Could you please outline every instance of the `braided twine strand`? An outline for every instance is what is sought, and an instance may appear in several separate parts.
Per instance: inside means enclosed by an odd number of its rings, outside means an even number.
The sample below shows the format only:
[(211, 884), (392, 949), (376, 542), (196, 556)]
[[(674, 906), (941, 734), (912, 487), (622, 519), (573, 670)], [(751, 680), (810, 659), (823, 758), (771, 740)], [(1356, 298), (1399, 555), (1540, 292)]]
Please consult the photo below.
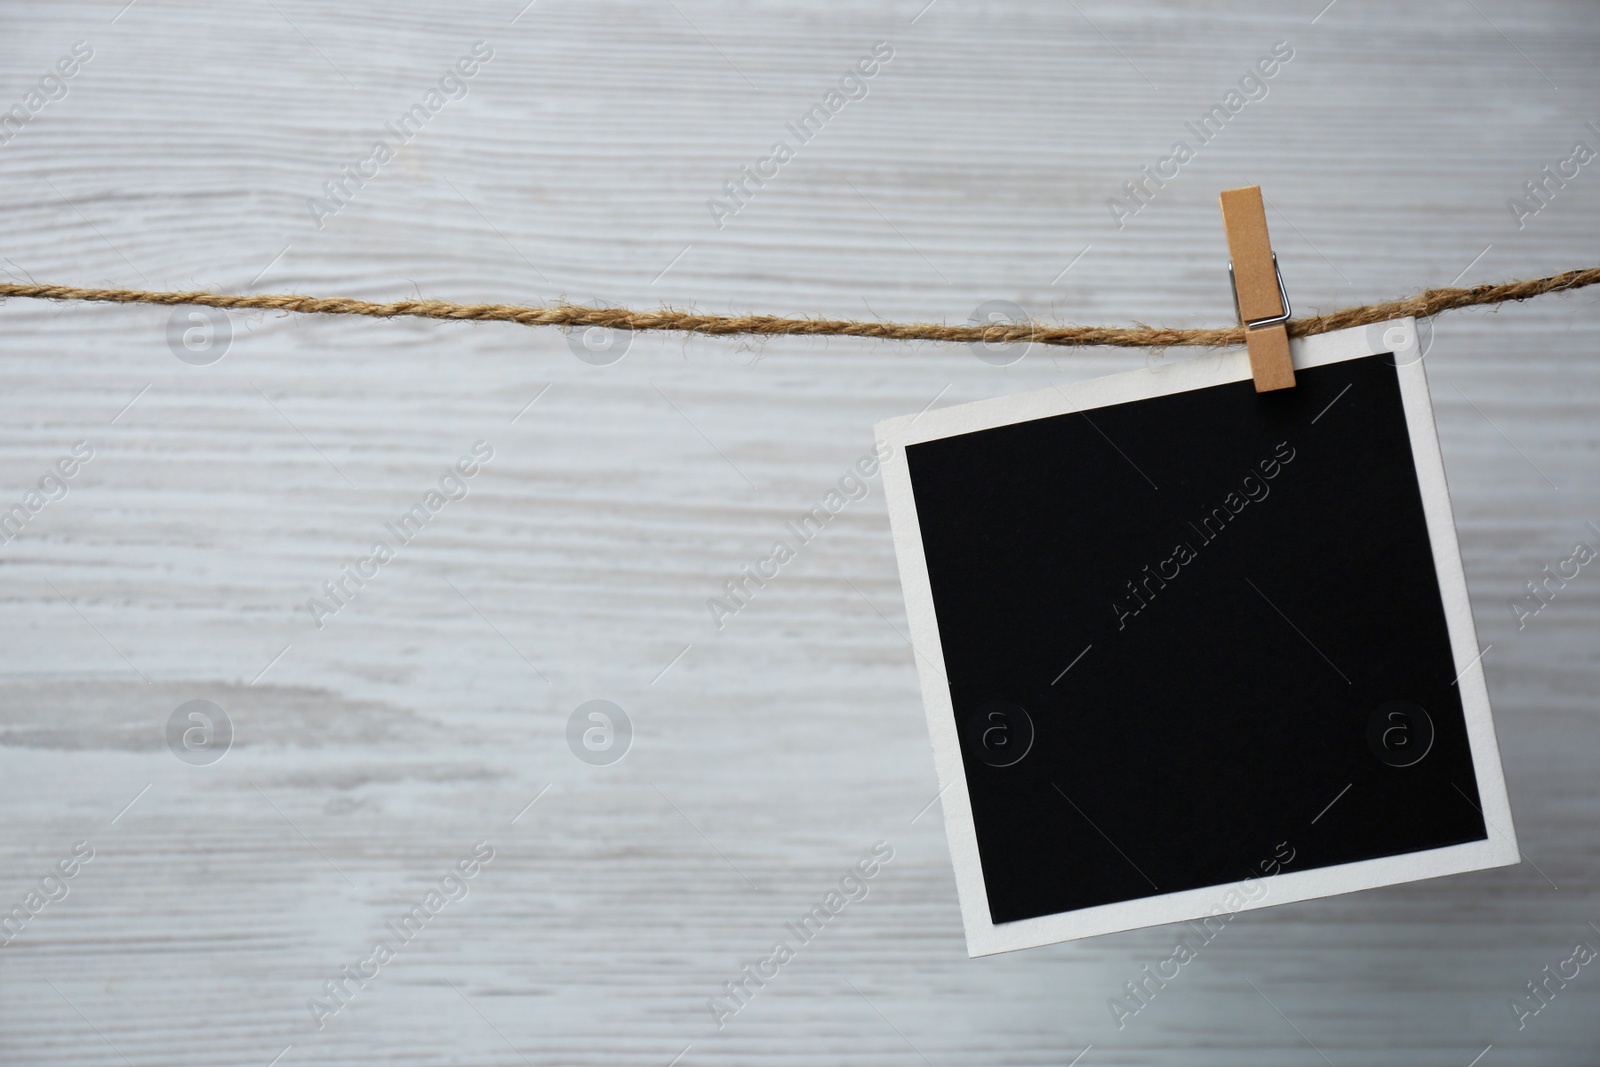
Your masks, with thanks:
[[(512, 322), (527, 326), (679, 331), (713, 335), (820, 335), (968, 343), (1032, 342), (1060, 346), (1164, 347), (1177, 346), (1223, 347), (1244, 344), (1244, 328), (1186, 329), (1143, 326), (1115, 327), (1005, 323), (972, 326), (775, 317), (770, 315), (722, 316), (667, 309), (640, 311), (565, 304), (547, 307), (417, 300), (380, 303), (347, 298), (323, 298), (295, 295), (236, 295), (201, 291), (179, 292), (84, 288), (58, 285), (0, 283), (0, 297), (171, 305), (197, 305), (228, 309), (280, 310), (298, 313)], [(1410, 299), (1353, 307), (1327, 314), (1292, 320), (1287, 325), (1290, 336), (1307, 336), (1409, 316), (1421, 318), (1464, 307), (1519, 301), (1548, 293), (1574, 290), (1600, 283), (1599, 266), (1532, 280), (1458, 288), (1430, 289)]]

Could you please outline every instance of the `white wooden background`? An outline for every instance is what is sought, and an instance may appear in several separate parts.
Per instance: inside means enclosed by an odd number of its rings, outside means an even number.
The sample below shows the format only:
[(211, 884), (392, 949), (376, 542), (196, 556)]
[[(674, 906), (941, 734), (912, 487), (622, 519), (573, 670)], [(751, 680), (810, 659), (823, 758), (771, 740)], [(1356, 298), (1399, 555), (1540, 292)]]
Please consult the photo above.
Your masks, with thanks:
[[(704, 603), (870, 448), (874, 419), (1136, 367), (1174, 354), (1036, 351), (1002, 369), (961, 348), (800, 339), (754, 344), (641, 335), (613, 366), (580, 363), (560, 333), (514, 327), (236, 315), (225, 359), (191, 367), (168, 350), (164, 309), (9, 302), (0, 309), (0, 506), (10, 507), (79, 439), (96, 456), (0, 555), (0, 910), (9, 909), (80, 839), (96, 856), (0, 953), (0, 1061), (7, 1065), (666, 1064), (1120, 1064), (1595, 1063), (1600, 1052), (1600, 973), (1590, 966), (1519, 1032), (1507, 1001), (1600, 930), (1599, 574), (1590, 568), (1520, 632), (1506, 603), (1600, 521), (1600, 297), (1592, 292), (1439, 321), (1428, 361), (1524, 865), (1243, 915), (1119, 1032), (1105, 1002), (1173, 942), (1160, 928), (968, 962), (937, 805), (935, 787), (879, 484), (718, 633)], [(1600, 148), (1600, 10), (1581, 2), (1307, 0), (1235, 5), (950, 0), (796, 5), (700, 0), (440, 4), (65, 0), (0, 4), (0, 107), (10, 108), (80, 39), (95, 51), (68, 89), (0, 150), (0, 265), (11, 277), (90, 285), (626, 305), (958, 321), (992, 298), (1065, 321), (1223, 324), (1231, 315), (1216, 192), (1259, 181), (1295, 307), (1319, 311), (1443, 284), (1540, 275), (1600, 261), (1600, 163), (1591, 164), (1519, 231), (1505, 201), (1580, 139)], [(479, 438), (496, 451), (471, 488), (320, 631), (304, 604)], [(855, 902), (719, 1032), (705, 1004), (880, 839), (896, 856)], [(482, 838), (497, 858), (320, 1032), (306, 1001)], [(343, 211), (318, 230), (305, 203), (480, 39), (495, 57)], [(1120, 232), (1104, 204), (1282, 39), (1296, 57)], [(883, 39), (895, 57), (723, 230), (705, 203)], [(221, 763), (192, 768), (165, 747), (168, 714), (194, 697), (224, 706), (238, 737)], [(567, 715), (594, 697), (626, 708), (637, 738), (620, 764), (590, 768), (567, 750)]]

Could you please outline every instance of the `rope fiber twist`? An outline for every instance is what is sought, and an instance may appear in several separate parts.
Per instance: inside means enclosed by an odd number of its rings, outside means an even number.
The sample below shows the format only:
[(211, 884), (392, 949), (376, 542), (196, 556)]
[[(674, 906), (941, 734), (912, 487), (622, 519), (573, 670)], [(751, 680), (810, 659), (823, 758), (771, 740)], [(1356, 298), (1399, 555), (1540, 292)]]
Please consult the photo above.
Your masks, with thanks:
[[(323, 298), (289, 294), (238, 295), (202, 291), (166, 292), (131, 289), (100, 289), (58, 285), (0, 283), (0, 297), (169, 305), (192, 305), (241, 310), (278, 310), (304, 314), (358, 315), (381, 318), (410, 317), (450, 320), (512, 322), (526, 326), (676, 331), (718, 336), (749, 335), (853, 336), (905, 341), (920, 340), (959, 343), (1037, 343), (1059, 346), (1163, 347), (1182, 346), (1219, 347), (1243, 345), (1244, 327), (1210, 328), (1115, 327), (1013, 323), (955, 325), (777, 317), (772, 315), (722, 316), (667, 309), (639, 311), (566, 304), (544, 307), (421, 300), (382, 303), (342, 297)], [(1600, 267), (1569, 271), (1540, 279), (1456, 288), (1430, 289), (1413, 298), (1348, 308), (1327, 314), (1291, 320), (1287, 325), (1290, 336), (1307, 336), (1409, 316), (1423, 318), (1460, 308), (1523, 300), (1548, 293), (1575, 290), (1600, 283)]]

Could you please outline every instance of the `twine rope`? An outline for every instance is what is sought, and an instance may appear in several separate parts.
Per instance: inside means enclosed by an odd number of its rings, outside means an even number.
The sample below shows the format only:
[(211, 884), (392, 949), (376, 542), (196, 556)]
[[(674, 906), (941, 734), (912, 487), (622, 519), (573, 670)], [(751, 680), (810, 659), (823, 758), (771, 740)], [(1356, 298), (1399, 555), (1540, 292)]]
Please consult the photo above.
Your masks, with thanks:
[[(323, 298), (289, 294), (238, 295), (202, 291), (166, 292), (131, 289), (100, 289), (58, 285), (0, 283), (0, 297), (169, 305), (195, 305), (238, 310), (279, 310), (297, 313), (512, 322), (526, 326), (677, 331), (717, 336), (756, 335), (842, 336), (963, 343), (1036, 343), (1061, 346), (1163, 347), (1180, 346), (1223, 347), (1242, 345), (1245, 339), (1244, 327), (1212, 328), (1114, 327), (1017, 323), (955, 325), (777, 317), (769, 315), (724, 316), (669, 309), (642, 311), (563, 304), (545, 307), (422, 300), (381, 303), (341, 297)], [(1287, 325), (1290, 336), (1302, 337), (1409, 316), (1425, 318), (1453, 309), (1522, 300), (1549, 293), (1575, 290), (1600, 283), (1600, 267), (1569, 271), (1540, 279), (1456, 288), (1430, 289), (1413, 298), (1348, 308), (1327, 314), (1291, 320)]]

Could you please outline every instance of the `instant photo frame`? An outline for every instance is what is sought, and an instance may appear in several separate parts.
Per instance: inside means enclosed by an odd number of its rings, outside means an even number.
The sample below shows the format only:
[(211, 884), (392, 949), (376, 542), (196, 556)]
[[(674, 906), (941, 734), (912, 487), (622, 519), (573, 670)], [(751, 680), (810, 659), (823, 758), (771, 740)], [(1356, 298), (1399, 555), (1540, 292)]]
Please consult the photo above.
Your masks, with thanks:
[(1258, 395), (1244, 350), (1221, 351), (1171, 365), (892, 419), (877, 426), (888, 505), (969, 950), (975, 956), (1510, 864), (1517, 851), (1415, 322), (1406, 318), (1293, 341), (1296, 387)]

